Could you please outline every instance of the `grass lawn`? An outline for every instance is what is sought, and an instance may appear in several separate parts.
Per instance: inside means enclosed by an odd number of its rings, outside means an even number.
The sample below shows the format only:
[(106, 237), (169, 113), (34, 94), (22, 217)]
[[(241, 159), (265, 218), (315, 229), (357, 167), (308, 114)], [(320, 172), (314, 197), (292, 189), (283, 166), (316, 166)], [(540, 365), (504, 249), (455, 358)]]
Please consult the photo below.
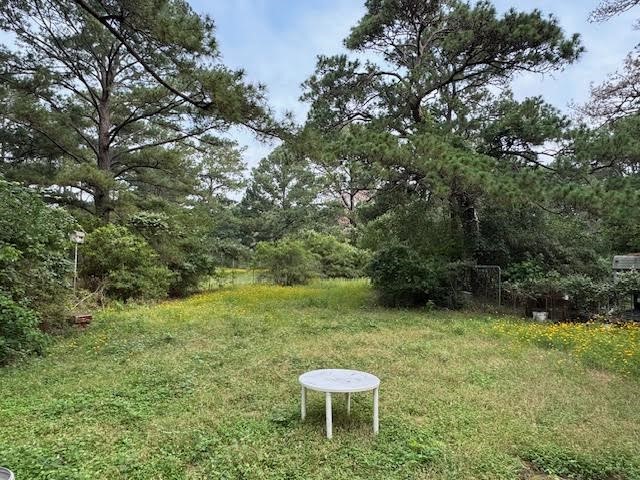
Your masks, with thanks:
[[(597, 345), (601, 350), (621, 348), (628, 365), (619, 368), (584, 355), (590, 344), (588, 340), (542, 342), (543, 334), (523, 332), (523, 324), (487, 316), (456, 313), (390, 310), (375, 307), (366, 282), (333, 281), (296, 288), (247, 285), (150, 307), (133, 307), (102, 312), (87, 331), (56, 341), (46, 356), (0, 371), (0, 464), (15, 470), (18, 480), (57, 479), (441, 479), (530, 479), (537, 478), (640, 479), (640, 382), (638, 353), (628, 339)], [(355, 395), (351, 419), (347, 419), (343, 399), (334, 399), (334, 439), (325, 440), (323, 396), (309, 392), (307, 422), (299, 422), (299, 373), (322, 367), (355, 368), (373, 372), (381, 378), (380, 436), (371, 435), (371, 394)], [(626, 329), (636, 342), (638, 330)]]
[(207, 279), (201, 286), (201, 290), (206, 291), (215, 290), (222, 287), (228, 287), (253, 284), (259, 283), (260, 275), (261, 271), (257, 269), (239, 268), (221, 268), (217, 270), (216, 275)]

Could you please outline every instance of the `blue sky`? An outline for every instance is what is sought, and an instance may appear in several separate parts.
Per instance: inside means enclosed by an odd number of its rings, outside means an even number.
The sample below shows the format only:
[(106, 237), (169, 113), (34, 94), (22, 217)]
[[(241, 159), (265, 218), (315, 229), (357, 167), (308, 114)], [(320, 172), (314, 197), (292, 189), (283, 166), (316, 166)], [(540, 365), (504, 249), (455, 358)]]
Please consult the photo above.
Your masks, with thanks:
[[(317, 55), (343, 52), (342, 41), (364, 12), (363, 0), (191, 0), (194, 10), (213, 16), (217, 26), (217, 34), (224, 62), (229, 66), (246, 69), (249, 81), (266, 83), (270, 103), (277, 112), (292, 111), (300, 122), (304, 119), (308, 107), (298, 101), (301, 92), (300, 84), (313, 72)], [(523, 10), (536, 8), (556, 16), (567, 33), (579, 32), (587, 51), (578, 63), (552, 75), (521, 75), (514, 80), (513, 88), (517, 97), (541, 95), (549, 102), (570, 113), (569, 102), (580, 103), (588, 97), (590, 84), (599, 82), (621, 65), (625, 56), (640, 40), (640, 32), (632, 29), (633, 20), (640, 16), (640, 9), (629, 12), (604, 24), (591, 24), (587, 22), (588, 13), (598, 4), (598, 0), (495, 0), (494, 3), (501, 12), (511, 7)], [(275, 145), (256, 142), (248, 132), (235, 131), (231, 134), (242, 145), (248, 146), (244, 157), (251, 167)]]

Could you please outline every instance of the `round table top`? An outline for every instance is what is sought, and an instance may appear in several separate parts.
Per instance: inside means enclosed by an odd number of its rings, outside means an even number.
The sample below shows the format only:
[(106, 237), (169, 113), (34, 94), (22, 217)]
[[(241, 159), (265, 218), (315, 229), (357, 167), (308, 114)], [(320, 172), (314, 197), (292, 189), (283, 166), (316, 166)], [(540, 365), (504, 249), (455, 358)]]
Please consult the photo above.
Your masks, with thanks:
[(320, 392), (339, 393), (362, 392), (378, 388), (380, 381), (378, 377), (369, 373), (354, 370), (338, 369), (322, 369), (310, 371), (300, 375), (299, 382), (306, 388)]

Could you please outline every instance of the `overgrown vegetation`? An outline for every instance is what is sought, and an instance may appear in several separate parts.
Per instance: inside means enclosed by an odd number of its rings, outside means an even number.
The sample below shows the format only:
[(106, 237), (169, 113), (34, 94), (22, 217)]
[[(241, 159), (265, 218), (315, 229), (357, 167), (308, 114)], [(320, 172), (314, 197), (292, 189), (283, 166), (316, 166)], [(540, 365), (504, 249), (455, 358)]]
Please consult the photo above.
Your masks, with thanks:
[(319, 265), (318, 259), (313, 253), (306, 249), (304, 244), (300, 240), (285, 239), (275, 242), (262, 242), (257, 245), (256, 252), (256, 264), (264, 270), (260, 274), (269, 279), (275, 284), (285, 286), (290, 286), (300, 284), (307, 284), (313, 277), (318, 275)]
[(313, 231), (307, 230), (298, 234), (296, 238), (300, 239), (305, 248), (317, 256), (319, 263), (321, 276), (327, 278), (357, 278), (363, 276), (365, 268), (369, 261), (369, 253), (365, 250), (356, 247), (348, 243), (345, 239), (335, 235), (323, 234)]
[(0, 366), (4, 365), (22, 357), (35, 353), (42, 354), (46, 341), (46, 337), (40, 330), (40, 320), (35, 312), (17, 303), (13, 300), (0, 292)]
[(333, 235), (320, 233), (310, 230), (305, 230), (295, 235), (273, 242), (262, 242), (257, 245), (255, 259), (255, 265), (262, 269), (262, 276), (269, 279), (279, 285), (288, 285), (305, 284), (313, 278), (356, 278), (364, 276), (369, 259), (369, 252), (355, 247)]
[(157, 255), (144, 239), (131, 233), (124, 227), (112, 225), (108, 225), (97, 229), (87, 236), (86, 243), (83, 249), (82, 273), (87, 281), (87, 286), (93, 290), (103, 290), (109, 297), (122, 300), (137, 299), (161, 298), (166, 296), (170, 282), (171, 272), (159, 262)]
[(567, 275), (562, 275), (554, 271), (545, 274), (541, 272), (537, 274), (525, 276), (521, 281), (511, 281), (505, 284), (505, 293), (508, 301), (525, 302), (530, 301), (542, 305), (546, 301), (561, 300), (567, 303), (570, 319), (577, 321), (588, 321), (594, 319), (602, 319), (613, 316), (613, 320), (618, 318), (623, 311), (630, 309), (633, 294), (640, 291), (640, 275), (634, 271), (618, 273), (615, 278), (607, 278), (596, 280), (588, 276), (579, 274)]
[[(375, 297), (366, 281), (333, 280), (296, 287), (249, 285), (155, 305), (112, 309), (100, 313), (91, 327), (80, 335), (57, 339), (48, 356), (0, 370), (2, 434), (0, 438), (0, 461), (14, 470), (18, 478), (57, 480), (96, 478), (139, 480), (153, 478), (194, 479), (226, 478), (387, 479), (428, 478), (459, 480), (484, 478), (515, 480), (532, 471), (579, 479), (639, 479), (638, 430), (639, 420), (637, 340), (632, 372), (618, 375), (616, 365), (594, 364), (585, 355), (536, 345), (494, 330), (495, 326), (520, 327), (489, 316), (421, 310), (388, 310), (375, 306)], [(334, 398), (334, 438), (324, 439), (324, 397), (309, 393), (307, 421), (299, 422), (299, 373), (328, 365), (369, 370), (382, 378), (380, 436), (371, 435), (371, 395), (353, 395), (352, 417), (348, 418), (342, 396)], [(614, 342), (608, 332), (566, 325), (562, 328), (580, 344), (582, 335), (601, 337), (609, 348), (589, 341), (586, 348), (605, 361), (622, 339), (633, 343), (633, 329), (617, 329)]]
[[(489, 0), (365, 0), (363, 14), (344, 41), (347, 53), (318, 57), (315, 72), (303, 83), (301, 100), (309, 105), (307, 119), (274, 118), (264, 86), (222, 63), (214, 21), (182, 0), (2, 0), (0, 6), (0, 232), (0, 463), (15, 470), (18, 479), (359, 479), (522, 479), (544, 477), (583, 480), (640, 480), (639, 327), (591, 323), (617, 313), (640, 288), (640, 275), (635, 271), (612, 279), (611, 256), (640, 250), (640, 47), (631, 52), (622, 69), (593, 90), (591, 99), (574, 117), (546, 102), (533, 85), (528, 98), (516, 97), (510, 83), (520, 74), (554, 74), (580, 61), (586, 46), (578, 34), (562, 30), (560, 19), (522, 3), (501, 13)], [(296, 377), (303, 371), (332, 366), (372, 371), (381, 377), (382, 424), (380, 436), (370, 434), (371, 397), (357, 394), (350, 418), (337, 398), (334, 441), (322, 439), (322, 397), (311, 395), (308, 422), (299, 422)], [(560, 300), (568, 320), (586, 322), (540, 325), (457, 311), (474, 294), (471, 276), (481, 270), (501, 271), (506, 300), (538, 306)], [(79, 246), (79, 291), (106, 300), (89, 329), (52, 339), (47, 334), (65, 328), (70, 311), (83, 303), (71, 295), (72, 230), (85, 230), (87, 242)], [(248, 171), (237, 139), (241, 128), (276, 147)], [(602, 22), (640, 4), (639, 0), (603, 0), (590, 19)], [(253, 285), (256, 274), (276, 285)]]
[(89, 244), (80, 247), (80, 260), (88, 260), (81, 270), (80, 287), (92, 289), (101, 288), (109, 297), (147, 299), (192, 294), (221, 261), (216, 256), (222, 246), (239, 246), (241, 234), (228, 232), (232, 201), (227, 197), (244, 186), (242, 152), (236, 143), (222, 138), (222, 133), (237, 124), (267, 136), (283, 129), (271, 116), (260, 86), (249, 83), (241, 72), (222, 65), (211, 19), (197, 13), (185, 2), (170, 0), (115, 4), (104, 2), (77, 2), (69, 0), (9, 0), (0, 11), (0, 28), (9, 38), (0, 53), (0, 115), (2, 119), (0, 175), (32, 187), (48, 203), (64, 207), (89, 234)]
[(377, 290), (383, 303), (388, 305), (399, 306), (416, 306), (430, 304), (449, 307), (455, 292), (449, 279), (449, 272), (445, 264), (437, 258), (426, 260), (409, 247), (398, 244), (384, 248), (376, 253), (369, 267), (369, 275), (373, 285)]
[[(510, 86), (516, 75), (556, 73), (581, 60), (585, 46), (577, 33), (563, 31), (557, 18), (537, 10), (497, 10), (490, 2), (377, 0), (365, 2), (364, 14), (344, 41), (347, 54), (318, 57), (316, 71), (304, 82), (301, 100), (310, 107), (302, 125), (272, 117), (264, 88), (221, 63), (213, 20), (194, 11), (186, 1), (80, 2), (69, 0), (8, 0), (0, 13), (0, 27), (12, 39), (1, 52), (0, 116), (3, 120), (1, 175), (35, 189), (45, 201), (65, 208), (91, 237), (114, 224), (121, 239), (142, 238), (155, 254), (145, 251), (135, 272), (119, 267), (118, 250), (98, 244), (102, 273), (83, 266), (80, 286), (93, 289), (110, 284), (104, 291), (116, 299), (191, 295), (218, 268), (263, 263), (271, 280), (286, 284), (303, 283), (314, 277), (360, 277), (371, 254), (375, 260), (369, 270), (385, 304), (458, 306), (456, 264), (500, 266), (515, 295), (540, 296), (544, 286), (569, 291), (578, 320), (592, 317), (594, 296), (611, 277), (611, 256), (637, 251), (640, 202), (638, 195), (638, 97), (625, 86), (636, 74), (637, 52), (631, 53), (623, 72), (596, 89), (584, 115), (575, 121), (533, 91), (528, 98), (517, 98)], [(247, 173), (242, 148), (228, 138), (234, 127), (247, 128), (259, 137), (278, 137), (282, 142)], [(604, 2), (592, 19), (603, 22), (637, 2)], [(81, 246), (81, 258), (96, 256)]]
[(50, 331), (63, 326), (69, 294), (69, 275), (70, 269), (68, 236), (73, 226), (73, 219), (62, 209), (48, 207), (35, 193), (18, 185), (0, 180), (0, 365), (25, 354), (42, 351), (44, 338), (39, 328)]
[[(467, 262), (501, 267), (512, 283), (532, 280), (508, 276), (520, 265), (532, 265), (544, 275), (552, 272), (598, 285), (611, 277), (611, 256), (635, 251), (637, 196), (637, 110), (627, 108), (614, 85), (627, 85), (621, 78), (594, 92), (594, 103), (622, 109), (595, 129), (586, 117), (575, 123), (540, 97), (514, 98), (509, 81), (520, 72), (553, 72), (579, 61), (584, 48), (578, 35), (563, 31), (555, 17), (511, 9), (501, 16), (489, 2), (367, 2), (364, 15), (345, 40), (347, 55), (321, 56), (315, 73), (306, 81), (304, 99), (311, 103), (304, 138), (310, 157), (323, 167), (343, 172), (341, 198), (361, 200), (347, 209), (351, 225), (357, 226), (359, 243), (381, 255), (398, 243), (409, 249), (416, 267), (394, 285), (376, 281), (382, 299), (391, 304), (438, 302), (437, 279), (450, 263)], [(630, 104), (636, 102), (638, 96), (628, 91)], [(373, 59), (362, 61), (362, 54), (371, 53)], [(622, 10), (633, 7), (637, 2), (628, 2)], [(578, 316), (594, 314), (581, 309)]]

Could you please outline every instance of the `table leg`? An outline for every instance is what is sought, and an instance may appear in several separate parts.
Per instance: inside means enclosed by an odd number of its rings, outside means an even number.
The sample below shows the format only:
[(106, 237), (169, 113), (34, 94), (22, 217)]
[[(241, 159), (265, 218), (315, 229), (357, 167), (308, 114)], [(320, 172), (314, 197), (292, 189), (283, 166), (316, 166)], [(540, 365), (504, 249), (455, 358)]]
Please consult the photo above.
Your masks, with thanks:
[(332, 404), (331, 393), (327, 392), (326, 395), (326, 435), (328, 439), (332, 439)]
[(379, 428), (379, 398), (378, 387), (373, 392), (373, 428), (374, 434), (378, 434)]
[(304, 421), (306, 417), (306, 399), (307, 395), (306, 392), (306, 388), (302, 385), (301, 392), (301, 420)]
[(351, 408), (351, 393), (347, 393), (346, 395), (347, 407), (347, 415), (350, 416)]

